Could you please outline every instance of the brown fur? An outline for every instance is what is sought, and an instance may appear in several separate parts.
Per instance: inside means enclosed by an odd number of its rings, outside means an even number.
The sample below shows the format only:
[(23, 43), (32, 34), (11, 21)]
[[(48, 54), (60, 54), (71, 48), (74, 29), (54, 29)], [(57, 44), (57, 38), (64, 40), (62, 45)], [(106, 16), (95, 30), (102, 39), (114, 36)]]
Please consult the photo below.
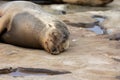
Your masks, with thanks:
[(113, 1), (114, 0), (63, 0), (63, 2), (75, 4), (85, 5), (92, 6), (104, 6), (109, 3)]
[(7, 3), (0, 7), (0, 13), (2, 17), (0, 19), (0, 29), (1, 37), (0, 35), (1, 40), (7, 43), (11, 44), (25, 47), (38, 48), (43, 48), (48, 52), (52, 54), (58, 54), (62, 52), (67, 49), (69, 45), (69, 40), (68, 42), (69, 36), (69, 32), (65, 24), (59, 20), (55, 17), (41, 10), (41, 9), (38, 5), (31, 2), (23, 1), (15, 1)]

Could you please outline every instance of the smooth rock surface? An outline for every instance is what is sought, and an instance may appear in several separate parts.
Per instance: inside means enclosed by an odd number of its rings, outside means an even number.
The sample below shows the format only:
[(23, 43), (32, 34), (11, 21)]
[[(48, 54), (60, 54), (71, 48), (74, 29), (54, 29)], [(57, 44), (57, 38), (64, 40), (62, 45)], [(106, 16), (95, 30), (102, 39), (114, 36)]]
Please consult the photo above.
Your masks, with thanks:
[(116, 41), (110, 41), (101, 36), (93, 35), (93, 32), (91, 32), (87, 30), (81, 28), (69, 27), (69, 29), (71, 33), (71, 37), (70, 42), (71, 40), (70, 48), (65, 52), (59, 55), (52, 55), (42, 50), (28, 49), (18, 47), (11, 45), (0, 43), (0, 68), (11, 67), (24, 67), (39, 68), (43, 68), (55, 70), (65, 70), (73, 72), (71, 74), (67, 74), (54, 76), (31, 76), (17, 77), (13, 77), (9, 75), (0, 75), (0, 79), (9, 80), (42, 80), (40, 79), (45, 80), (74, 80), (72, 79), (79, 80), (119, 80), (120, 72), (120, 62), (118, 61), (116, 61), (120, 59), (120, 53), (119, 55), (120, 50), (119, 47), (120, 43)]
[(120, 11), (118, 10), (111, 10), (107, 11), (99, 11), (95, 12), (97, 11), (91, 11), (87, 13), (92, 15), (90, 16), (94, 15), (103, 17), (106, 19), (104, 21), (100, 23), (100, 26), (104, 27), (106, 29), (106, 33), (110, 34), (119, 33), (120, 31), (120, 22), (119, 24), (120, 18)]
[[(120, 11), (118, 10), (110, 10), (106, 11), (93, 11), (81, 12), (64, 15), (60, 16), (62, 15), (59, 16), (61, 20), (63, 20), (65, 23), (75, 27), (82, 27), (87, 28), (95, 26), (95, 24), (99, 24), (99, 26), (103, 28), (104, 29), (106, 34), (112, 35), (115, 34), (120, 33), (120, 22), (119, 24), (120, 18)], [(104, 19), (98, 23), (97, 22), (97, 21), (94, 17), (94, 16), (98, 16), (95, 18), (99, 17), (98, 18)]]

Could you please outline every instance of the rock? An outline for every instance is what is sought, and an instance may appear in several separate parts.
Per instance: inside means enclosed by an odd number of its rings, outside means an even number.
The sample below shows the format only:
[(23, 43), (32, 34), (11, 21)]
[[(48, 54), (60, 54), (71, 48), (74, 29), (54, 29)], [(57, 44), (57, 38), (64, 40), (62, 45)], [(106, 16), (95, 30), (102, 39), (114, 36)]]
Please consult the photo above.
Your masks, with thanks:
[(120, 3), (119, 5), (120, 1), (120, 0), (114, 0), (112, 3), (108, 4), (108, 5), (110, 9), (111, 11), (111, 9), (114, 10), (120, 10)]
[(75, 27), (82, 27), (87, 28), (95, 26), (93, 25), (97, 22), (93, 17), (92, 19), (92, 15), (89, 13), (84, 12), (80, 12), (80, 13), (69, 14), (63, 15), (59, 15), (59, 18), (67, 24)]
[(101, 25), (106, 28), (107, 33), (110, 34), (119, 33), (120, 31), (120, 22), (119, 24), (120, 18), (120, 11), (110, 10), (112, 11), (109, 11), (103, 12), (103, 16), (107, 17), (106, 18), (105, 20)]
[(120, 11), (118, 10), (110, 10), (106, 11), (89, 11), (88, 14), (92, 16), (97, 16), (105, 19), (103, 21), (99, 23), (99, 27), (100, 25), (104, 31), (105, 32), (103, 33), (108, 35), (107, 39), (108, 38), (111, 40), (120, 40), (120, 22), (119, 24), (120, 18)]
[[(119, 20), (120, 22), (120, 11), (118, 10), (110, 10), (106, 11), (96, 11), (80, 12), (72, 14), (62, 15), (59, 16), (60, 18), (61, 19), (67, 24), (70, 26), (85, 28), (90, 28), (96, 25), (97, 24), (99, 24), (97, 25), (101, 27), (99, 28), (102, 28), (104, 32), (104, 34), (108, 34), (109, 35), (109, 39), (114, 40), (120, 40), (120, 28), (119, 24), (120, 26)], [(97, 23), (97, 19), (95, 18), (101, 19), (101, 21)]]
[[(119, 43), (115, 41), (110, 41), (102, 36), (98, 36), (93, 33), (94, 32), (89, 31), (84, 28), (80, 28), (74, 27), (68, 25), (71, 33), (70, 44), (70, 48), (62, 54), (56, 56), (50, 55), (43, 50), (35, 49), (31, 49), (19, 47), (7, 44), (1, 43), (0, 44), (0, 69), (8, 67), (12, 67), (14, 68), (18, 67), (33, 68), (40, 68), (52, 70), (63, 70), (73, 72), (69, 74), (53, 75), (54, 76), (46, 75), (34, 75), (28, 76), (26, 75), (19, 77), (12, 76), (8, 74), (0, 75), (0, 79), (7, 80), (32, 80), (30, 79), (35, 80), (69, 80), (118, 80), (120, 75), (120, 62), (118, 61), (120, 58), (120, 53), (119, 55), (120, 50), (118, 46), (120, 45), (120, 43)], [(90, 19), (90, 21), (89, 21), (87, 17), (86, 16), (87, 21), (86, 19), (87, 22), (94, 22), (94, 20)], [(12, 53), (10, 51), (10, 55), (9, 52), (10, 50), (16, 52)]]

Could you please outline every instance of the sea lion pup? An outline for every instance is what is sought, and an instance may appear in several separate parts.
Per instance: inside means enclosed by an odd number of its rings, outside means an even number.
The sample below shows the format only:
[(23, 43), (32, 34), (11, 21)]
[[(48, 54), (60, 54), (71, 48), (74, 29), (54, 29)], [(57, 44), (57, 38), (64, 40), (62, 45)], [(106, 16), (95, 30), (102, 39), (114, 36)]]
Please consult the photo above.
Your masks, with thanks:
[(42, 48), (46, 50), (48, 52), (52, 54), (58, 54), (62, 52), (68, 48), (69, 46), (69, 32), (65, 24), (52, 15), (49, 14), (43, 11), (42, 10), (39, 5), (35, 4), (31, 2), (25, 1), (12, 1), (14, 2), (10, 2), (3, 4), (0, 8), (0, 17), (1, 15), (0, 22), (0, 35), (1, 33), (0, 39), (6, 43), (7, 43), (24, 47), (37, 48)]

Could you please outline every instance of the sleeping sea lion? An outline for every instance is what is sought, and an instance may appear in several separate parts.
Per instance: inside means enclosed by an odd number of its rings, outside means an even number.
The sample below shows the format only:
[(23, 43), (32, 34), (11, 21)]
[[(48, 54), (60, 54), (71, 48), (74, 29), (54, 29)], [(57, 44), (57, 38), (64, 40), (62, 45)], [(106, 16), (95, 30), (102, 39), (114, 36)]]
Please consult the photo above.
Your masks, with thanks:
[(54, 16), (42, 10), (39, 5), (36, 4), (31, 2), (25, 1), (14, 1), (3, 4), (0, 8), (0, 17), (1, 15), (0, 22), (0, 39), (4, 42), (6, 43), (15, 45), (24, 47), (45, 49), (48, 52), (52, 54), (58, 54), (66, 50), (69, 46), (69, 36), (70, 34), (68, 29), (65, 24)]

